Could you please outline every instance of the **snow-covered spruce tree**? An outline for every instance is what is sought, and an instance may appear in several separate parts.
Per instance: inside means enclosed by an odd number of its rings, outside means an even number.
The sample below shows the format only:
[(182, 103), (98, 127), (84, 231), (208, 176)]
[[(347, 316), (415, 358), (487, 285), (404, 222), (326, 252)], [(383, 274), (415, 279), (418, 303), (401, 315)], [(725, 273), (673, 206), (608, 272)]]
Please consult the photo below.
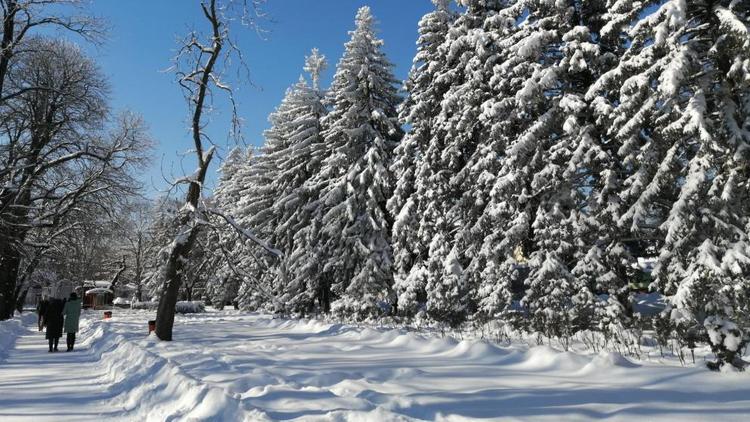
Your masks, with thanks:
[[(746, 335), (736, 323), (741, 316), (738, 312), (746, 301), (747, 279), (749, 264), (747, 223), (748, 209), (748, 116), (750, 69), (749, 5), (744, 1), (703, 1), (687, 2), (674, 0), (660, 3), (654, 12), (637, 22), (629, 32), (632, 42), (617, 68), (605, 75), (600, 85), (620, 84), (622, 96), (612, 112), (617, 133), (624, 142), (621, 152), (640, 159), (622, 195), (633, 203), (621, 219), (637, 232), (642, 226), (656, 226), (665, 240), (656, 271), (656, 287), (672, 298), (674, 317), (692, 326), (686, 333), (697, 335), (704, 330), (718, 358), (717, 368), (727, 362), (741, 366), (737, 353)], [(633, 5), (648, 8), (649, 3)]]
[[(243, 164), (237, 169), (232, 182), (237, 193), (236, 202), (223, 212), (231, 215), (240, 227), (252, 227), (256, 236), (269, 244), (273, 244), (273, 232), (276, 222), (273, 217), (272, 209), (276, 196), (270, 185), (276, 176), (274, 163), (264, 159), (263, 149), (248, 148)], [(223, 235), (224, 249), (220, 252), (226, 255), (228, 269), (245, 279), (238, 297), (239, 303), (244, 309), (265, 309), (272, 312), (276, 311), (274, 303), (269, 303), (266, 296), (262, 292), (274, 292), (277, 280), (275, 272), (271, 270), (277, 261), (269, 256), (255, 254), (259, 248), (257, 244), (233, 232), (234, 227), (227, 227)]]
[(451, 24), (457, 18), (450, 8), (451, 0), (433, 0), (435, 10), (427, 14), (420, 20), (419, 29), (418, 49), (405, 88), (407, 96), (399, 109), (399, 122), (411, 126), (403, 140), (396, 148), (394, 162), (391, 167), (396, 182), (393, 196), (388, 202), (388, 209), (394, 221), (392, 233), (392, 243), (394, 258), (394, 289), (398, 297), (398, 310), (401, 315), (414, 316), (426, 299), (424, 261), (427, 255), (430, 239), (424, 239), (417, 230), (420, 213), (426, 206), (416, 186), (417, 169), (432, 136), (434, 117), (440, 110), (440, 103), (448, 85), (445, 81), (439, 81), (436, 77), (444, 61), (438, 49), (444, 42)]
[[(235, 246), (239, 240), (231, 234), (232, 227), (224, 227), (218, 250), (212, 252), (219, 257), (221, 264), (218, 269), (216, 276), (209, 280), (206, 293), (212, 304), (219, 309), (223, 308), (227, 303), (231, 303), (236, 300), (241, 282), (239, 278), (232, 270), (229, 261), (222, 255), (236, 250)], [(235, 215), (242, 193), (242, 187), (237, 181), (238, 174), (246, 163), (246, 151), (238, 146), (231, 150), (219, 169), (220, 176), (213, 197), (217, 208), (230, 215)]]
[[(543, 69), (550, 68), (550, 59), (546, 57), (544, 48), (555, 33), (538, 25), (529, 14), (530, 10), (522, 2), (509, 2), (496, 14), (485, 21), (497, 35), (495, 42), (495, 57), (486, 77), (492, 94), (483, 100), (480, 119), (489, 129), (491, 144), (483, 150), (485, 161), (497, 161), (497, 167), (492, 173), (486, 199), (487, 204), (473, 229), (474, 235), (481, 240), (474, 242), (478, 247), (468, 271), (479, 284), (476, 298), (478, 305), (477, 316), (481, 321), (497, 317), (508, 308), (512, 298), (510, 275), (516, 273), (524, 263), (518, 262), (513, 257), (523, 260), (533, 251), (531, 225), (536, 214), (537, 201), (531, 190), (531, 177), (543, 167), (542, 152), (547, 145), (543, 132), (535, 133), (533, 123), (546, 124), (551, 120), (542, 113), (549, 107), (549, 101), (543, 89), (528, 89), (538, 82), (534, 77)], [(529, 98), (536, 98), (538, 104), (533, 103)], [(517, 24), (525, 16), (527, 21)]]
[(498, 28), (512, 28), (515, 22), (501, 20), (499, 25), (487, 18), (497, 15), (504, 2), (477, 0), (464, 2), (466, 8), (450, 27), (445, 40), (438, 50), (431, 90), (440, 98), (440, 110), (430, 124), (431, 130), (429, 143), (417, 165), (414, 197), (418, 198), (418, 238), (422, 245), (428, 245), (436, 239), (441, 239), (448, 244), (437, 247), (432, 244), (422, 267), (417, 267), (409, 284), (422, 281), (416, 277), (424, 277), (426, 296), (425, 310), (433, 320), (453, 326), (461, 324), (475, 309), (474, 295), (478, 282), (477, 271), (466, 272), (481, 240), (474, 230), (475, 223), (487, 202), (487, 196), (498, 159), (490, 153), (494, 139), (489, 126), (480, 118), (483, 112), (483, 104), (496, 94), (489, 89), (493, 66), (497, 61), (497, 46), (495, 42), (502, 33)]
[(321, 171), (314, 182), (321, 190), (318, 214), (320, 228), (317, 236), (320, 253), (317, 257), (324, 265), (310, 283), (325, 286), (328, 281), (333, 281), (331, 289), (338, 298), (331, 310), (341, 315), (363, 318), (380, 314), (395, 302), (392, 292), (392, 254), (390, 244), (391, 223), (387, 215), (386, 204), (392, 193), (393, 179), (388, 167), (394, 148), (403, 135), (397, 119), (397, 107), (400, 100), (391, 65), (382, 50), (383, 42), (376, 37), (374, 19), (369, 7), (362, 7), (356, 16), (356, 27), (346, 45), (344, 55), (338, 64), (328, 100), (334, 109), (324, 119), (324, 136), (327, 154)]
[[(533, 316), (549, 302), (558, 304), (554, 311), (562, 313), (568, 323), (578, 323), (592, 305), (592, 294), (585, 283), (574, 282), (569, 272), (576, 258), (576, 237), (579, 233), (589, 183), (594, 178), (588, 168), (603, 155), (593, 138), (582, 95), (600, 66), (599, 50), (591, 30), (582, 23), (594, 24), (600, 10), (595, 3), (530, 1), (526, 2), (511, 2), (487, 21), (496, 27), (504, 28), (503, 36), (494, 42), (498, 45), (489, 85), (493, 95), (484, 103), (481, 118), (491, 129), (493, 143), (483, 151), (485, 161), (497, 160), (499, 164), (489, 192), (488, 205), (472, 231), (484, 239), (467, 273), (476, 273), (481, 285), (478, 291), (479, 317), (489, 318), (503, 311), (510, 302), (509, 277), (521, 263), (509, 258), (515, 255), (531, 257), (532, 273), (528, 280), (529, 289), (524, 299)], [(547, 300), (544, 296), (554, 293), (568, 301)], [(561, 286), (553, 286), (562, 280), (558, 274), (565, 274), (569, 282)]]
[[(613, 217), (619, 203), (618, 193), (620, 169), (612, 140), (605, 134), (610, 127), (597, 111), (604, 100), (598, 96), (587, 96), (590, 87), (599, 76), (616, 65), (621, 42), (616, 36), (602, 40), (602, 26), (607, 24), (605, 11), (617, 5), (601, 1), (583, 3), (571, 1), (554, 3), (538, 2), (529, 19), (536, 19), (540, 27), (557, 28), (557, 33), (548, 45), (546, 55), (556, 63), (536, 77), (551, 105), (546, 138), (550, 144), (543, 154), (544, 167), (535, 175), (531, 185), (533, 193), (539, 196), (537, 219), (532, 225), (533, 247), (540, 253), (552, 251), (566, 266), (559, 271), (570, 270), (574, 278), (565, 293), (571, 298), (557, 311), (567, 315), (564, 319), (572, 332), (595, 327), (596, 322), (600, 330), (610, 333), (622, 329), (624, 312), (629, 304), (627, 273), (631, 260), (629, 252), (623, 243), (622, 231), (618, 230)], [(598, 300), (594, 292), (607, 294)], [(533, 272), (530, 281), (540, 281)]]
[[(254, 227), (257, 235), (276, 248), (287, 252), (287, 258), (281, 261), (269, 258), (259, 262), (253, 255), (246, 263), (246, 268), (252, 268), (251, 275), (268, 291), (279, 299), (273, 306), (273, 311), (309, 311), (312, 304), (312, 296), (305, 275), (296, 276), (288, 271), (294, 262), (295, 239), (303, 229), (310, 225), (311, 213), (307, 203), (318, 198), (305, 184), (311, 177), (319, 172), (324, 152), (320, 130), (321, 119), (326, 112), (319, 89), (310, 87), (302, 76), (297, 83), (288, 89), (280, 105), (269, 117), (271, 127), (264, 132), (265, 142), (258, 155), (238, 174), (243, 190), (236, 213), (237, 221), (243, 226)], [(311, 71), (314, 84), (318, 84), (320, 74), (325, 66), (325, 59), (316, 49), (307, 61), (306, 68)], [(262, 301), (265, 296), (247, 293), (242, 298), (255, 298)], [(242, 305), (257, 307), (256, 299)], [(286, 309), (276, 309), (278, 304), (283, 304)], [(247, 243), (252, 249), (258, 246)]]
[[(229, 243), (223, 252), (234, 257), (231, 263), (235, 268), (225, 268), (225, 273), (240, 272), (252, 281), (243, 284), (239, 297), (241, 307), (253, 309), (263, 307), (276, 312), (310, 312), (317, 289), (309, 281), (309, 267), (305, 265), (308, 254), (306, 233), (310, 230), (312, 216), (311, 203), (317, 200), (317, 192), (307, 184), (308, 180), (319, 171), (325, 151), (321, 136), (321, 119), (326, 114), (319, 85), (320, 75), (326, 66), (325, 57), (315, 48), (306, 61), (305, 70), (309, 72), (314, 85), (312, 89), (303, 77), (287, 91), (280, 105), (269, 117), (271, 128), (264, 132), (265, 143), (257, 155), (250, 155), (239, 166), (232, 164), (224, 175), (217, 192), (222, 209), (234, 216), (241, 226), (254, 227), (255, 234), (286, 254), (283, 260), (260, 257), (242, 252), (241, 245), (257, 250), (259, 245), (231, 235), (231, 227), (226, 237)], [(267, 301), (270, 293), (277, 300)], [(219, 277), (221, 283), (227, 281)]]
[(208, 288), (212, 298), (224, 299), (224, 303), (237, 303), (245, 309), (263, 309), (276, 312), (279, 303), (271, 293), (275, 287), (276, 279), (270, 270), (278, 262), (278, 258), (271, 259), (260, 251), (271, 248), (258, 240), (271, 238), (266, 225), (258, 234), (247, 232), (245, 228), (251, 222), (264, 221), (257, 217), (258, 207), (254, 201), (269, 200), (262, 195), (267, 191), (264, 186), (259, 188), (258, 184), (265, 184), (269, 180), (264, 175), (269, 174), (268, 168), (258, 163), (259, 155), (256, 149), (250, 148), (244, 150), (238, 148), (231, 152), (221, 168), (221, 175), (212, 201), (207, 201), (211, 214), (206, 224), (206, 230), (210, 230), (211, 248), (216, 260), (221, 263)]
[(214, 196), (218, 207), (233, 214), (241, 196), (241, 186), (236, 182), (238, 173), (245, 164), (245, 152), (241, 147), (236, 147), (231, 150), (219, 169), (219, 178), (216, 189), (214, 191)]
[(285, 281), (281, 289), (280, 302), (285, 304), (287, 311), (307, 313), (312, 312), (319, 290), (318, 286), (311, 283), (304, 263), (297, 262), (297, 257), (304, 257), (308, 251), (307, 232), (312, 224), (313, 214), (311, 204), (318, 200), (318, 193), (308, 185), (308, 181), (319, 172), (325, 152), (325, 147), (321, 133), (321, 121), (327, 112), (322, 102), (323, 96), (319, 86), (320, 73), (326, 68), (325, 58), (316, 49), (307, 58), (305, 69), (309, 71), (313, 82), (312, 88), (302, 79), (291, 90), (285, 101), (285, 106), (281, 107), (277, 113), (285, 112), (284, 125), (278, 129), (283, 131), (284, 144), (268, 154), (268, 159), (275, 163), (276, 171), (272, 187), (278, 196), (273, 205), (273, 212), (276, 222), (274, 232), (274, 243), (279, 249), (286, 251), (287, 257), (277, 269), (278, 278)]

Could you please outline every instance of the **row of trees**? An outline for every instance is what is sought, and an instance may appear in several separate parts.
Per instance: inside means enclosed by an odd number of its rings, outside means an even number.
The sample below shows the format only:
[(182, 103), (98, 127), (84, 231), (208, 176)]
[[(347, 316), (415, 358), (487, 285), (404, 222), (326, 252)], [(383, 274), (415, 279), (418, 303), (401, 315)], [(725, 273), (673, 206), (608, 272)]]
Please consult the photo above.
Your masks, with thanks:
[(173, 67), (189, 108), (191, 138), (197, 166), (196, 173), (172, 182), (175, 193), (185, 186), (185, 202), (165, 198), (150, 204), (141, 200), (141, 185), (135, 176), (144, 164), (151, 142), (140, 117), (129, 113), (114, 116), (109, 106), (109, 84), (97, 66), (74, 43), (48, 35), (56, 30), (81, 36), (84, 40), (97, 43), (103, 40), (102, 22), (85, 14), (83, 4), (77, 0), (0, 0), (4, 18), (0, 70), (0, 263), (0, 319), (10, 318), (22, 305), (29, 288), (66, 280), (77, 281), (111, 279), (110, 286), (123, 282), (134, 286), (137, 300), (159, 298), (156, 333), (162, 340), (171, 340), (176, 300), (203, 293), (207, 280), (214, 278), (218, 264), (226, 258), (211, 252), (221, 228), (230, 227), (246, 239), (265, 247), (272, 254), (279, 254), (203, 199), (203, 186), (216, 149), (206, 131), (206, 116), (217, 93), (226, 93), (232, 108), (232, 135), (240, 136), (236, 105), (227, 74), (245, 67), (243, 56), (230, 31), (236, 25), (252, 26), (261, 15), (259, 7), (263, 0), (208, 0), (198, 3), (209, 29), (207, 33), (195, 30), (182, 39)]
[(319, 85), (320, 74), (326, 65), (325, 58), (316, 50), (308, 57), (305, 68), (311, 75), (312, 87), (303, 78), (288, 91), (282, 103), (270, 119), (272, 126), (266, 133), (266, 144), (261, 154), (236, 150), (223, 165), (222, 175), (215, 197), (219, 208), (234, 216), (240, 225), (252, 228), (258, 236), (285, 253), (284, 259), (242, 259), (243, 251), (235, 246), (226, 248), (238, 255), (236, 270), (253, 281), (241, 295), (241, 302), (247, 306), (257, 306), (266, 303), (280, 310), (308, 313), (316, 309), (363, 317), (381, 315), (395, 300), (392, 290), (393, 278), (390, 238), (392, 222), (385, 205), (392, 194), (393, 176), (388, 169), (396, 146), (404, 134), (396, 114), (400, 100), (392, 67), (382, 51), (382, 41), (377, 38), (370, 9), (366, 7), (360, 10), (356, 18), (356, 26), (337, 69), (331, 89), (323, 94)]
[[(324, 61), (316, 51), (307, 60), (313, 86), (303, 80), (291, 87), (274, 115), (261, 153), (235, 151), (225, 163), (215, 203), (284, 253), (283, 259), (243, 259), (242, 239), (224, 235), (225, 250), (238, 258), (224, 271), (246, 282), (238, 294), (246, 306), (266, 306), (282, 312), (328, 312), (361, 319), (390, 315), (425, 318), (455, 327), (466, 322), (516, 318), (519, 298), (524, 328), (563, 339), (582, 329), (627, 326), (632, 315), (628, 287), (636, 257), (656, 256), (653, 287), (671, 298), (664, 320), (675, 335), (701, 338), (712, 346), (721, 360), (741, 365), (738, 353), (747, 341), (750, 295), (750, 185), (750, 5), (735, 1), (595, 1), (461, 0), (457, 9), (447, 0), (435, 0), (436, 9), (421, 20), (418, 51), (402, 100), (367, 7), (361, 10), (329, 91), (321, 91), (318, 81)], [(522, 279), (525, 287), (515, 295), (513, 284)]]
[[(181, 41), (173, 68), (188, 105), (191, 139), (197, 167), (195, 174), (173, 181), (173, 193), (185, 188), (185, 202), (162, 199), (151, 205), (141, 199), (141, 185), (135, 176), (142, 167), (151, 143), (141, 118), (132, 114), (113, 115), (109, 105), (109, 84), (95, 63), (71, 42), (53, 31), (74, 34), (96, 44), (104, 39), (103, 22), (86, 15), (83, 3), (78, 0), (0, 0), (4, 18), (0, 70), (0, 253), (0, 319), (9, 319), (22, 304), (30, 287), (62, 281), (111, 280), (110, 284), (125, 283), (135, 286), (136, 300), (159, 298), (156, 333), (162, 340), (171, 340), (176, 301), (202, 291), (222, 257), (208, 252), (215, 240), (217, 228), (234, 220), (215, 210), (203, 197), (203, 186), (216, 149), (207, 132), (206, 117), (218, 93), (226, 93), (232, 108), (232, 134), (239, 138), (239, 120), (228, 74), (245, 67), (243, 56), (231, 33), (234, 26), (252, 26), (261, 15), (259, 6), (264, 0), (205, 0), (198, 4), (209, 30), (205, 33), (195, 29)], [(236, 230), (250, 239), (257, 239), (237, 226)]]
[[(735, 1), (612, 1), (461, 0), (456, 8), (449, 0), (435, 0), (435, 9), (421, 20), (417, 55), (402, 98), (368, 7), (361, 9), (329, 90), (319, 87), (326, 60), (315, 50), (305, 62), (312, 84), (302, 79), (290, 89), (274, 115), (261, 152), (235, 150), (225, 162), (215, 198), (203, 200), (203, 185), (215, 151), (206, 133), (205, 114), (212, 91), (225, 92), (234, 106), (231, 87), (224, 79), (231, 64), (243, 59), (229, 33), (233, 22), (246, 23), (258, 2), (205, 0), (200, 4), (210, 32), (188, 34), (176, 59), (178, 80), (188, 102), (197, 171), (175, 183), (186, 188), (186, 201), (142, 232), (161, 252), (145, 252), (143, 238), (111, 235), (114, 210), (123, 210), (138, 188), (132, 176), (149, 144), (141, 119), (131, 114), (113, 116), (107, 104), (108, 86), (99, 69), (74, 44), (33, 33), (50, 25), (95, 41), (101, 34), (97, 20), (75, 15), (60, 18), (61, 7), (78, 6), (74, 0), (0, 0), (4, 15), (0, 79), (0, 318), (9, 318), (35, 271), (48, 265), (61, 272), (91, 273), (91, 259), (109, 260), (114, 274), (128, 268), (86, 240), (89, 233), (101, 233), (102, 245), (130, 244), (128, 277), (160, 297), (156, 335), (170, 341), (177, 297), (190, 297), (196, 283), (210, 282), (204, 293), (218, 304), (237, 299), (245, 306), (304, 314), (324, 312), (355, 319), (395, 316), (426, 319), (454, 327), (472, 322), (515, 321), (524, 329), (564, 340), (584, 329), (610, 330), (631, 324), (628, 284), (636, 257), (657, 256), (654, 287), (670, 298), (671, 307), (658, 322), (661, 332), (710, 342), (721, 361), (741, 365), (737, 354), (747, 342), (749, 241), (750, 45), (750, 5)], [(82, 251), (72, 260), (60, 251), (76, 246)]]
[(78, 1), (70, 0), (1, 0), (0, 5), (3, 21), (0, 57), (0, 319), (10, 318), (23, 301), (34, 279), (95, 275), (93, 262), (101, 256), (96, 245), (88, 242), (88, 235), (112, 230), (104, 221), (112, 221), (116, 210), (123, 209), (139, 192), (139, 184), (133, 175), (143, 165), (150, 143), (142, 119), (134, 114), (113, 114), (109, 106), (109, 85), (98, 66), (75, 45), (56, 33), (78, 35), (85, 41), (98, 42), (103, 38), (102, 22), (84, 15)]

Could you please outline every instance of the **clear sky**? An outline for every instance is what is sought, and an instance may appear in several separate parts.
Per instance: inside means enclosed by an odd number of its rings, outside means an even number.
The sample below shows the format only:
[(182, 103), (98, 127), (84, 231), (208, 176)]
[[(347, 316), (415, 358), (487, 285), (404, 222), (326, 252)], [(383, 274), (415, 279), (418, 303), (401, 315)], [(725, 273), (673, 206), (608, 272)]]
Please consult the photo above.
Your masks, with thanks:
[[(103, 47), (87, 48), (111, 80), (113, 107), (117, 110), (128, 109), (142, 114), (149, 125), (152, 136), (158, 142), (152, 167), (143, 177), (151, 197), (167, 186), (164, 178), (171, 179), (194, 172), (192, 159), (180, 157), (190, 148), (186, 104), (172, 74), (163, 72), (169, 67), (177, 45), (177, 38), (194, 28), (205, 28), (197, 0), (92, 0), (92, 12), (107, 19), (111, 28), (109, 39)], [(329, 67), (323, 83), (328, 84), (353, 24), (356, 11), (360, 6), (369, 5), (377, 18), (387, 54), (396, 65), (396, 75), (400, 80), (406, 77), (414, 55), (418, 20), (433, 8), (430, 0), (268, 0), (264, 9), (270, 20), (261, 24), (268, 32), (260, 37), (255, 31), (237, 27), (236, 31), (243, 51), (249, 64), (254, 87), (247, 84), (239, 87), (240, 115), (245, 121), (246, 144), (262, 145), (262, 131), (268, 127), (267, 118), (282, 98), (287, 87), (294, 83), (302, 72), (304, 57), (315, 46), (329, 58)], [(214, 112), (210, 132), (222, 149), (221, 158), (233, 143), (227, 141), (228, 126), (225, 118), (228, 112), (222, 101), (222, 107)], [(215, 163), (211, 184), (215, 181), (217, 167)]]

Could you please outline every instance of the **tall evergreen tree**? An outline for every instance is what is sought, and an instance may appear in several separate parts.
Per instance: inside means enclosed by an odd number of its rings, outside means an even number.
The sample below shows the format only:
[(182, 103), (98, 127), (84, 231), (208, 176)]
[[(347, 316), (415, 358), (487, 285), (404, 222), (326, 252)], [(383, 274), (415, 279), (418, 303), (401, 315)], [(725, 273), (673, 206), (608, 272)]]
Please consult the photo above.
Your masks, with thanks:
[(338, 64), (328, 99), (334, 110), (324, 119), (324, 136), (327, 156), (315, 183), (321, 192), (318, 211), (320, 227), (318, 236), (320, 254), (315, 257), (325, 264), (313, 282), (324, 286), (329, 279), (335, 281), (330, 287), (339, 299), (333, 308), (340, 314), (363, 318), (374, 315), (382, 310), (384, 304), (393, 304), (392, 285), (392, 254), (390, 244), (391, 222), (386, 211), (386, 203), (392, 194), (393, 184), (392, 175), (388, 169), (395, 147), (403, 135), (397, 119), (397, 107), (400, 101), (391, 65), (382, 50), (383, 42), (376, 37), (374, 17), (367, 6), (358, 11), (355, 29), (346, 45), (344, 55)]
[(656, 286), (671, 297), (675, 320), (692, 326), (694, 332), (704, 329), (719, 358), (719, 363), (736, 361), (743, 334), (735, 322), (743, 316), (737, 313), (746, 299), (748, 266), (747, 199), (749, 135), (748, 128), (748, 85), (750, 78), (749, 5), (744, 1), (673, 1), (633, 3), (633, 14), (643, 14), (645, 8), (655, 7), (655, 11), (638, 21), (629, 32), (631, 44), (616, 68), (604, 76), (599, 86), (613, 84), (620, 87), (621, 97), (612, 112), (615, 132), (623, 144), (619, 152), (632, 162), (634, 170), (621, 195), (632, 203), (621, 218), (621, 223), (629, 225), (635, 233), (654, 226), (664, 241), (656, 271)]
[(409, 125), (410, 129), (396, 149), (394, 162), (391, 167), (396, 183), (394, 193), (388, 204), (388, 209), (394, 220), (392, 241), (394, 252), (394, 278), (399, 310), (402, 314), (413, 315), (425, 300), (425, 273), (424, 262), (432, 239), (426, 238), (417, 229), (420, 213), (427, 205), (428, 199), (421, 196), (424, 192), (417, 187), (417, 170), (432, 137), (434, 118), (440, 111), (440, 102), (449, 85), (436, 79), (444, 60), (439, 51), (456, 16), (450, 9), (450, 0), (433, 0), (435, 10), (425, 15), (419, 24), (418, 50), (405, 87), (408, 95), (399, 110), (399, 119), (402, 124)]
[[(322, 103), (323, 96), (318, 87), (320, 75), (326, 65), (325, 58), (315, 49), (312, 53), (307, 59), (305, 69), (310, 72), (315, 88), (311, 88), (303, 77), (294, 85), (288, 89), (280, 105), (269, 117), (271, 128), (264, 133), (265, 143), (259, 154), (240, 164), (234, 152), (224, 167), (217, 194), (219, 204), (242, 224), (254, 228), (257, 235), (286, 254), (283, 260), (257, 258), (253, 253), (238, 253), (245, 257), (236, 261), (244, 272), (260, 284), (265, 293), (273, 293), (278, 299), (274, 305), (283, 304), (285, 309), (272, 309), (276, 311), (310, 311), (313, 297), (299, 274), (288, 271), (297, 256), (295, 248), (304, 246), (297, 243), (304, 243), (300, 235), (310, 224), (312, 216), (308, 203), (318, 198), (306, 188), (306, 183), (319, 172), (324, 153), (320, 122), (327, 111)], [(243, 306), (256, 307), (267, 300), (266, 296), (252, 293), (259, 285), (249, 285), (243, 295)], [(237, 254), (235, 237), (227, 236), (232, 245), (224, 253)]]
[(327, 111), (323, 103), (323, 96), (319, 84), (320, 76), (328, 64), (323, 56), (315, 48), (306, 60), (305, 70), (309, 72), (313, 85), (312, 89), (303, 78), (294, 86), (285, 100), (287, 116), (283, 127), (285, 140), (285, 145), (269, 156), (278, 170), (272, 188), (279, 194), (273, 206), (273, 211), (279, 222), (274, 231), (277, 246), (286, 253), (285, 259), (281, 262), (276, 275), (283, 283), (281, 301), (291, 310), (297, 312), (310, 312), (320, 289), (308, 281), (310, 275), (304, 262), (298, 262), (297, 258), (307, 256), (309, 243), (306, 234), (312, 224), (313, 215), (310, 204), (317, 200), (317, 192), (308, 189), (308, 181), (320, 172), (325, 152), (325, 145), (323, 141), (321, 123)]
[(598, 121), (592, 119), (590, 111), (592, 107), (584, 97), (588, 87), (612, 58), (602, 56), (598, 41), (599, 17), (604, 8), (603, 2), (559, 2), (532, 1), (528, 2), (510, 2), (491, 21), (503, 20), (512, 25), (497, 42), (500, 46), (491, 86), (496, 94), (484, 104), (483, 118), (491, 124), (495, 142), (485, 160), (497, 157), (500, 162), (489, 196), (490, 202), (475, 229), (484, 236), (484, 242), (471, 267), (480, 269), (479, 310), (481, 315), (493, 316), (509, 304), (510, 292), (507, 278), (520, 263), (508, 258), (515, 254), (530, 257), (531, 273), (523, 302), (530, 307), (533, 316), (542, 316), (537, 326), (547, 326), (556, 313), (571, 323), (582, 323), (585, 315), (590, 315), (594, 304), (590, 284), (571, 276), (572, 266), (589, 251), (579, 237), (587, 233), (588, 199), (606, 175), (602, 173), (602, 162), (607, 162), (609, 154), (603, 149)]
[(473, 295), (477, 285), (477, 271), (466, 271), (477, 251), (477, 234), (474, 228), (477, 218), (483, 213), (498, 157), (487, 159), (493, 140), (491, 128), (482, 117), (484, 111), (483, 104), (495, 94), (489, 87), (492, 69), (497, 63), (497, 39), (514, 24), (501, 18), (493, 20), (505, 2), (489, 0), (465, 1), (466, 9), (452, 25), (444, 42), (437, 50), (441, 60), (433, 78), (434, 89), (440, 99), (440, 109), (433, 121), (430, 141), (416, 170), (416, 195), (420, 202), (419, 236), (426, 245), (439, 237), (448, 244), (431, 248), (424, 265), (425, 271), (417, 270), (416, 275), (424, 275), (426, 295), (426, 311), (431, 318), (452, 325), (460, 324), (471, 312), (474, 306)]

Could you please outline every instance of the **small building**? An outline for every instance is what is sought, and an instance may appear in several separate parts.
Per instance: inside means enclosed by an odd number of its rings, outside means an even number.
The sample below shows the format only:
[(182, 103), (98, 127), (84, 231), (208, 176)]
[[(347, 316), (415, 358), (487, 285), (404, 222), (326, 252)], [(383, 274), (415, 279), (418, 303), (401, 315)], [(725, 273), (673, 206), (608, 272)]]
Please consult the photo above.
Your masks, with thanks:
[[(130, 284), (125, 284), (117, 283), (114, 288), (111, 288), (111, 281), (98, 281), (88, 280), (83, 283), (80, 294), (84, 299), (83, 307), (97, 309), (106, 308), (110, 308), (114, 305), (123, 305), (126, 301), (128, 304), (135, 294), (137, 286)], [(114, 303), (115, 299), (119, 299), (118, 303)]]
[(86, 308), (97, 309), (110, 308), (115, 295), (109, 288), (111, 282), (105, 281), (96, 281), (88, 280), (83, 282), (82, 286), (79, 288), (81, 291), (83, 299), (83, 307)]

